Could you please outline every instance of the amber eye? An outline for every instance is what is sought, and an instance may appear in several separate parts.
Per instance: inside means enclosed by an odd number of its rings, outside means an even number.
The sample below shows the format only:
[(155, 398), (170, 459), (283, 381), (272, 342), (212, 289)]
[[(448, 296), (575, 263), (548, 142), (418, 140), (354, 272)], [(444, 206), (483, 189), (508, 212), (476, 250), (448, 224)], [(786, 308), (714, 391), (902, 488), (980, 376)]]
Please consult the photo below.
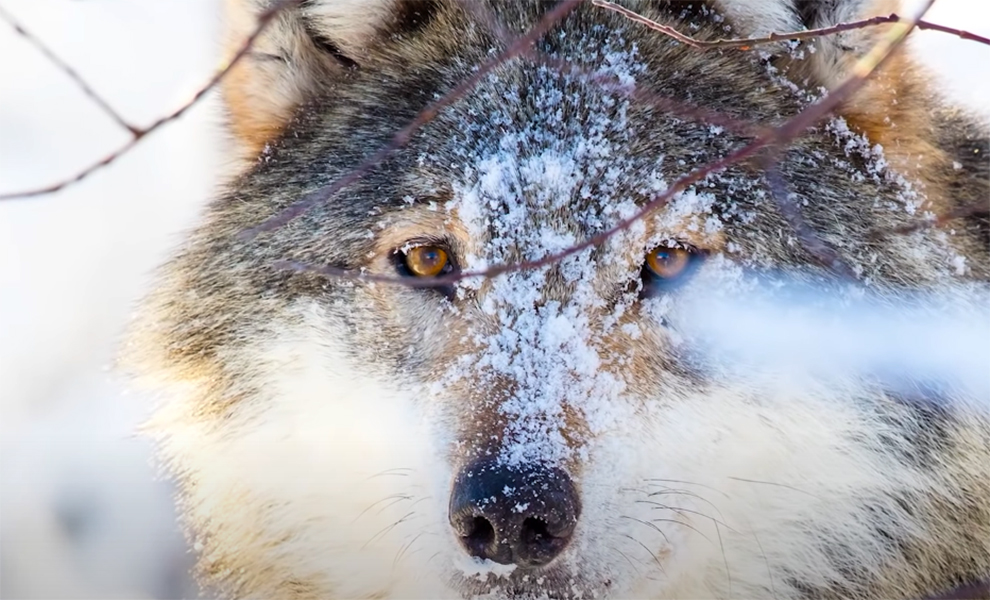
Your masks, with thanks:
[(700, 253), (692, 248), (664, 246), (659, 246), (648, 253), (643, 270), (643, 283), (642, 296), (647, 297), (671, 290), (684, 281), (696, 268), (702, 257)]
[(410, 275), (418, 277), (436, 277), (451, 270), (448, 254), (444, 249), (437, 246), (424, 245), (411, 248), (405, 251), (405, 265)]
[(671, 247), (657, 247), (648, 254), (646, 259), (647, 265), (655, 276), (665, 279), (672, 279), (677, 277), (687, 271), (692, 259), (693, 253), (683, 248)]

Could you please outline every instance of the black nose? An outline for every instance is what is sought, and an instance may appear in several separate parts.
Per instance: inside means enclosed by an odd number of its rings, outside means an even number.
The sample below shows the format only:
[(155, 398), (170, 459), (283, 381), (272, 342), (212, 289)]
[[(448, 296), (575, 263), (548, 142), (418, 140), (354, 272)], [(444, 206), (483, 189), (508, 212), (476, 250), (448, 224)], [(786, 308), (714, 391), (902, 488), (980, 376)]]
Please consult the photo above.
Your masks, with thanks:
[(569, 476), (561, 469), (531, 466), (518, 468), (504, 466), (491, 459), (485, 459), (470, 464), (460, 472), (454, 483), (450, 503), (450, 523), (469, 555), (503, 564), (515, 564), (521, 567), (533, 567), (547, 564), (563, 550), (575, 529), (580, 512), (580, 504), (576, 490)]

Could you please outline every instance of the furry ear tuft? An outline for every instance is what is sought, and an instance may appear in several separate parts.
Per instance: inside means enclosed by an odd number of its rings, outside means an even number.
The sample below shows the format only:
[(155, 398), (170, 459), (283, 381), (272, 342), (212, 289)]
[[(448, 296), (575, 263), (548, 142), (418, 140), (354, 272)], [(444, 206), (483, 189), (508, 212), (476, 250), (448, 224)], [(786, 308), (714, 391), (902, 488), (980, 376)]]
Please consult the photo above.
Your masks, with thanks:
[[(928, 142), (924, 132), (930, 119), (929, 106), (930, 95), (923, 70), (913, 61), (907, 48), (902, 47), (853, 95), (837, 110), (853, 129), (884, 148), (886, 159), (903, 174), (929, 178), (945, 161), (945, 155)], [(733, 37), (762, 37), (772, 33), (824, 28), (881, 15), (902, 14), (900, 0), (714, 0), (716, 6), (734, 26)], [(812, 89), (834, 89), (849, 77), (856, 62), (876, 45), (892, 26), (888, 24), (862, 28), (820, 37), (805, 44), (803, 50), (793, 56), (784, 51), (776, 64), (795, 82)]]
[[(401, 4), (400, 0), (299, 0), (288, 3), (266, 28), (264, 32), (223, 82), (222, 91), (228, 114), (228, 125), (243, 155), (252, 159), (273, 139), (277, 137), (296, 109), (308, 96), (344, 77), (349, 70), (358, 67), (368, 49), (394, 21)], [(258, 15), (272, 5), (272, 0), (226, 0), (226, 53), (232, 57), (258, 26)]]
[[(899, 12), (900, 0), (714, 0), (715, 5), (734, 25), (733, 37), (763, 37), (770, 34), (821, 28)], [(810, 86), (822, 86), (830, 89), (841, 83), (849, 73), (853, 64), (876, 44), (887, 28), (883, 26), (868, 27), (820, 37), (809, 44), (814, 46), (814, 52), (791, 65), (795, 79), (805, 80)]]

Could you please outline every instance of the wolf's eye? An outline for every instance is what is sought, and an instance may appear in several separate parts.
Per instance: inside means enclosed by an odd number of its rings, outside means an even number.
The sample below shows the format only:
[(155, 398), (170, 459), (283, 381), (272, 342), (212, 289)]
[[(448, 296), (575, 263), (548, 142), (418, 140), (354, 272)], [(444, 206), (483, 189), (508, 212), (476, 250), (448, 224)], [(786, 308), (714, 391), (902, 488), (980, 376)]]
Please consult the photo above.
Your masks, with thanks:
[(442, 247), (425, 245), (411, 248), (405, 251), (405, 265), (410, 275), (418, 277), (435, 277), (450, 272), (452, 268), (447, 252)]
[(655, 276), (665, 279), (673, 279), (683, 274), (688, 268), (693, 256), (691, 252), (683, 248), (669, 247), (657, 247), (648, 254), (646, 260), (647, 265)]
[(648, 297), (658, 292), (669, 291), (684, 281), (696, 269), (702, 257), (698, 251), (692, 248), (667, 246), (660, 246), (650, 251), (647, 255), (642, 274), (643, 282), (643, 296)]

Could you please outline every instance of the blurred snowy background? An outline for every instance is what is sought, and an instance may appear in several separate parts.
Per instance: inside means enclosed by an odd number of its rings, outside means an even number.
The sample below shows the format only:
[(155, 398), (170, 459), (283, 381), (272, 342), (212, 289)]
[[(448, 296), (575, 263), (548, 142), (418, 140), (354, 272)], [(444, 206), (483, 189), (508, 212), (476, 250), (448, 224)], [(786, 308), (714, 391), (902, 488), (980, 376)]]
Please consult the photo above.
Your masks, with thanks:
[[(132, 153), (78, 185), (54, 195), (0, 203), (0, 597), (9, 598), (177, 598), (197, 595), (187, 575), (191, 560), (175, 521), (168, 484), (158, 479), (150, 461), (148, 444), (132, 432), (149, 410), (149, 399), (125, 393), (125, 384), (108, 369), (131, 306), (148, 283), (148, 275), (210, 196), (217, 174), (225, 165), (216, 98), (210, 98), (179, 121), (151, 135)], [(219, 63), (220, 0), (0, 0), (0, 5), (68, 61), (130, 122), (144, 125), (184, 103)], [(0, 193), (50, 184), (72, 174), (127, 141), (127, 136), (69, 80), (9, 27), (0, 22)], [(940, 85), (963, 103), (990, 116), (990, 48), (935, 32), (915, 33), (914, 47), (942, 80)], [(990, 36), (990, 0), (938, 0), (928, 19)]]

